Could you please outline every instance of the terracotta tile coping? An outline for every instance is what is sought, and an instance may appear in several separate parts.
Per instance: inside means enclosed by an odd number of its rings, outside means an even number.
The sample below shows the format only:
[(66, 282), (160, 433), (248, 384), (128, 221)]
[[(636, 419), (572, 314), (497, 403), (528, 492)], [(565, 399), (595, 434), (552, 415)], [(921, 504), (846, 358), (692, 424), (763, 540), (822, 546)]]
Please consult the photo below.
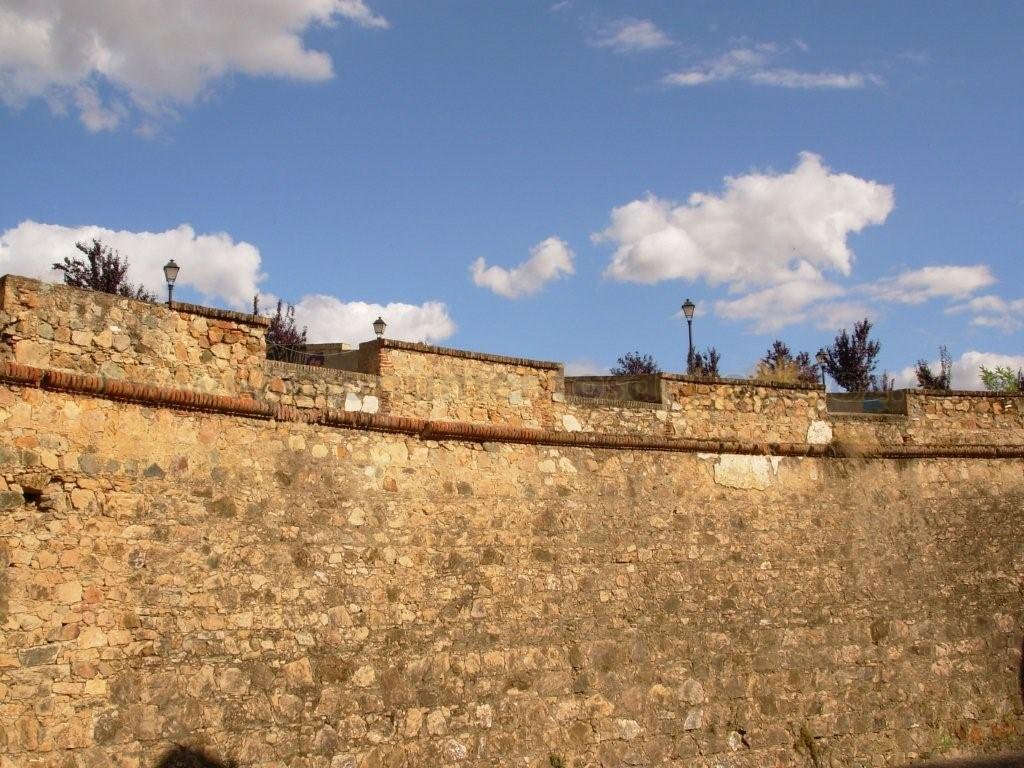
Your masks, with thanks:
[(331, 409), (303, 409), (241, 397), (223, 396), (104, 378), (97, 376), (44, 369), (13, 363), (0, 363), (0, 380), (13, 384), (183, 410), (211, 412), (261, 419), (318, 424), (325, 426), (404, 434), (427, 440), (450, 440), (470, 442), (501, 442), (550, 446), (697, 453), (836, 458), (910, 458), (955, 457), (987, 459), (1024, 459), (1024, 445), (903, 445), (845, 449), (841, 446), (800, 443), (763, 443), (725, 439), (659, 438), (622, 434), (602, 434), (560, 431), (348, 412)]

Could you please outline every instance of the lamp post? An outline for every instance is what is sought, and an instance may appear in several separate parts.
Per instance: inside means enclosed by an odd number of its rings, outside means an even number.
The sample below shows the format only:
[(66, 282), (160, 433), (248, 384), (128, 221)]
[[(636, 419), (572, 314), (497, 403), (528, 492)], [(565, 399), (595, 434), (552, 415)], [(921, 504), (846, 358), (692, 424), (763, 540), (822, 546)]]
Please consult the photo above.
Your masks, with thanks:
[(816, 359), (821, 373), (821, 380), (823, 389), (826, 389), (825, 367), (828, 357), (824, 349), (820, 349), (816, 355)]
[(379, 316), (372, 324), (375, 335), (379, 339), (383, 338), (384, 333), (386, 328), (386, 324), (384, 320)]
[(692, 321), (696, 306), (689, 298), (682, 304), (682, 310), (688, 325), (688, 345), (687, 368), (687, 374), (692, 373), (693, 367), (694, 352), (692, 330)]
[(163, 270), (168, 289), (168, 306), (170, 306), (172, 302), (174, 284), (178, 275), (180, 268), (172, 258), (163, 268)]

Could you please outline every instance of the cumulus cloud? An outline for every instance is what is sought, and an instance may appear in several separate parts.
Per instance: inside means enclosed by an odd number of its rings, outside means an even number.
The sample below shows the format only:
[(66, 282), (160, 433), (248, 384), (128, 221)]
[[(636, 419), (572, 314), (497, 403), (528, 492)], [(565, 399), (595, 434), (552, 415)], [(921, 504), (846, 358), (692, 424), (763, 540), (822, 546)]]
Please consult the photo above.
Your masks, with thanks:
[[(734, 48), (717, 56), (706, 59), (694, 67), (667, 75), (662, 80), (668, 86), (691, 87), (726, 81), (742, 81), (750, 84), (793, 89), (856, 89), (881, 84), (882, 80), (877, 75), (861, 72), (803, 71), (775, 65), (776, 60), (787, 53), (788, 49), (773, 43), (760, 43)], [(807, 49), (798, 45), (802, 51)]]
[(474, 283), (478, 286), (487, 288), (495, 293), (510, 299), (515, 299), (535, 294), (547, 283), (574, 272), (573, 260), (575, 255), (566, 242), (557, 237), (550, 237), (531, 248), (530, 258), (511, 269), (495, 266), (488, 267), (484, 258), (479, 258), (474, 261), (470, 268)]
[(919, 304), (935, 298), (963, 299), (982, 289), (995, 283), (996, 279), (987, 265), (975, 265), (971, 266), (932, 266), (906, 271), (895, 277), (880, 280), (865, 288), (868, 292), (885, 301), (910, 304)]
[[(973, 350), (963, 353), (952, 365), (952, 384), (953, 389), (974, 390), (984, 389), (979, 369), (983, 366), (990, 369), (997, 367), (1008, 367), (1014, 370), (1024, 369), (1024, 355), (1010, 355)], [(903, 387), (917, 387), (917, 382), (914, 366), (907, 366), (895, 377), (897, 385)], [(934, 360), (929, 363), (933, 371), (939, 370), (939, 360)]]
[(51, 269), (51, 265), (77, 253), (75, 242), (90, 242), (94, 237), (129, 258), (128, 280), (140, 283), (157, 296), (163, 295), (166, 289), (162, 268), (172, 257), (181, 267), (177, 285), (189, 287), (201, 294), (205, 301), (222, 300), (236, 309), (248, 309), (262, 279), (260, 252), (256, 247), (243, 241), (236, 242), (226, 233), (197, 234), (188, 223), (162, 232), (116, 231), (97, 226), (66, 227), (27, 220), (0, 234), (0, 273), (15, 273), (47, 280), (61, 280), (61, 275)]
[(820, 301), (843, 295), (843, 288), (825, 280), (814, 270), (805, 264), (792, 279), (762, 290), (750, 292), (738, 299), (716, 301), (715, 308), (717, 314), (728, 319), (748, 321), (756, 332), (767, 333), (776, 331), (787, 325), (802, 322), (809, 319), (809, 313)]
[(612, 210), (610, 226), (593, 237), (597, 242), (612, 242), (617, 247), (605, 275), (614, 280), (652, 283), (667, 279), (704, 280), (713, 285), (726, 284), (737, 290), (807, 278), (819, 270), (832, 270), (849, 275), (854, 255), (846, 242), (849, 235), (885, 221), (894, 206), (893, 187), (830, 170), (817, 155), (805, 152), (790, 173), (758, 173), (726, 178), (723, 194), (694, 193), (685, 204), (676, 204), (651, 196)]
[(394, 302), (385, 305), (358, 301), (344, 302), (332, 296), (314, 294), (303, 297), (294, 307), (297, 325), (307, 326), (309, 343), (345, 341), (358, 342), (373, 338), (372, 323), (379, 315), (387, 322), (387, 337), (418, 342), (438, 342), (452, 335), (457, 328), (443, 302), (431, 301), (418, 305)]
[(591, 359), (586, 358), (567, 361), (564, 366), (564, 375), (572, 376), (606, 375), (609, 369), (607, 366), (603, 366)]
[(123, 122), (132, 109), (156, 116), (192, 102), (211, 82), (231, 73), (319, 81), (332, 77), (332, 60), (326, 52), (307, 49), (301, 36), (313, 25), (329, 26), (343, 19), (365, 27), (387, 28), (387, 20), (373, 13), (363, 0), (295, 0), (253, 3), (246, 0), (97, 0), (87, 3), (58, 0), (11, 0), (0, 7), (0, 99), (12, 106), (41, 96), (58, 112), (74, 108), (90, 131), (112, 130)]
[(953, 306), (946, 310), (948, 314), (970, 313), (974, 315), (971, 319), (970, 324), (981, 327), (994, 327), (1006, 333), (1012, 333), (1024, 327), (1024, 299), (1006, 300), (998, 296), (990, 294), (976, 297), (964, 303)]
[[(260, 292), (260, 285), (265, 279), (259, 249), (248, 243), (234, 240), (226, 233), (198, 234), (187, 224), (161, 232), (116, 231), (96, 226), (69, 227), (26, 221), (0, 234), (0, 274), (12, 273), (61, 282), (62, 274), (51, 269), (51, 265), (77, 253), (75, 243), (96, 238), (118, 251), (129, 260), (128, 281), (142, 284), (157, 296), (165, 296), (166, 288), (162, 268), (172, 257), (181, 267), (176, 286), (190, 288), (200, 294), (204, 303), (225, 302), (236, 310), (251, 311), (253, 295), (260, 293), (262, 307), (269, 308), (276, 302), (276, 296)], [(309, 328), (309, 341), (360, 341), (372, 337), (371, 323), (379, 314), (388, 322), (388, 336), (407, 340), (436, 342), (450, 336), (456, 329), (444, 302), (428, 301), (420, 305), (400, 303), (378, 304), (355, 301), (346, 302), (331, 296), (313, 294), (302, 297), (296, 304), (296, 322)]]
[(612, 50), (618, 53), (644, 52), (672, 46), (672, 39), (651, 21), (646, 19), (624, 18), (609, 23), (600, 28), (590, 41), (593, 46)]

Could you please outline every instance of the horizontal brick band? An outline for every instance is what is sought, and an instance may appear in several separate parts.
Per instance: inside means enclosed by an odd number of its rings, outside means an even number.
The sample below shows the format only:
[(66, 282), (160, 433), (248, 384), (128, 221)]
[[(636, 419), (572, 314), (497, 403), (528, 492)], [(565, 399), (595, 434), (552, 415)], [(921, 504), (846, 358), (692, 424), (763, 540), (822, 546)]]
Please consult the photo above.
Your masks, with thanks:
[(627, 434), (572, 432), (520, 427), (339, 411), (334, 409), (304, 409), (242, 397), (219, 395), (104, 378), (93, 375), (45, 369), (3, 361), (0, 365), (0, 381), (12, 384), (138, 403), (149, 406), (208, 412), (286, 422), (313, 423), (331, 427), (404, 434), (427, 440), (510, 443), (563, 447), (671, 452), (834, 458), (945, 458), (1024, 459), (1024, 445), (950, 445), (936, 444), (851, 447), (802, 443), (760, 442), (707, 438), (661, 438)]

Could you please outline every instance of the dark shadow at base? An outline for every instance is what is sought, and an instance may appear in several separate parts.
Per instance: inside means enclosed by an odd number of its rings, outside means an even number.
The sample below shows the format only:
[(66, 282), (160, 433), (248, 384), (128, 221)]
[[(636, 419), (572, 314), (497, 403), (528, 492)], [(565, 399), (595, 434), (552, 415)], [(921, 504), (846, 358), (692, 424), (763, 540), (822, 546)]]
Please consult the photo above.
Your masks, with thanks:
[(905, 768), (1024, 768), (1024, 753), (1015, 753), (986, 757), (951, 759), (915, 763)]
[(179, 745), (168, 751), (155, 766), (155, 768), (238, 768), (237, 763), (233, 761), (223, 762), (212, 757), (200, 749), (185, 747)]

